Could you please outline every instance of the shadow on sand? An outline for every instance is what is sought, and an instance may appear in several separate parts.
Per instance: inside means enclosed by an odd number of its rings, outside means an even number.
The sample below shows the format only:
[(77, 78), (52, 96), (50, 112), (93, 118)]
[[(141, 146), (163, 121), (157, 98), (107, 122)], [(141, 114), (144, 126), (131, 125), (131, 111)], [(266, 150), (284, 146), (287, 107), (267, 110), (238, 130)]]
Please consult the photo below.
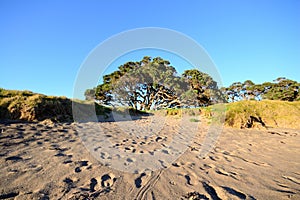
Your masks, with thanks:
[(112, 122), (125, 121), (129, 121), (138, 120), (149, 117), (149, 116), (153, 115), (152, 113), (148, 113), (136, 111), (134, 112), (126, 111), (122, 112), (114, 111), (109, 112), (111, 113), (107, 113), (104, 115), (97, 115), (98, 121), (99, 122)]
[(73, 114), (73, 118), (75, 122), (107, 122), (128, 121), (137, 120), (151, 116), (154, 114), (142, 111), (136, 110), (132, 108), (122, 107), (115, 108), (111, 107), (107, 107), (94, 103), (96, 104), (87, 104), (75, 102), (73, 102), (73, 108), (72, 106)]

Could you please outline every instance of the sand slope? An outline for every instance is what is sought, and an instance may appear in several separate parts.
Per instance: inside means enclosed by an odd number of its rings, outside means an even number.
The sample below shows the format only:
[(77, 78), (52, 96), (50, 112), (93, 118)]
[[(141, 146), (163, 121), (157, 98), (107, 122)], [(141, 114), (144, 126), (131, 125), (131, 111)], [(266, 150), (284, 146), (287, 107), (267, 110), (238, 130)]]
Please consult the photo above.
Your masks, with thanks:
[[(176, 160), (169, 166), (153, 171), (139, 171), (135, 174), (119, 171), (103, 165), (89, 152), (82, 142), (82, 138), (78, 132), (78, 126), (85, 126), (81, 124), (69, 123), (61, 124), (23, 123), (0, 123), (0, 199), (131, 199), (246, 199), (300, 199), (300, 130), (284, 129), (252, 130), (242, 130), (225, 128), (213, 150), (204, 159), (198, 156), (207, 126), (203, 124), (199, 127), (197, 134), (183, 155)], [(117, 148), (123, 151), (136, 149), (134, 154), (149, 154), (162, 145), (165, 137), (169, 137), (178, 127), (175, 120), (166, 123), (166, 128), (161, 133), (161, 138), (142, 138), (134, 143), (132, 138), (123, 138), (118, 126), (113, 123), (102, 123), (102, 128), (107, 130), (114, 144), (118, 143)], [(145, 123), (140, 120), (130, 122), (131, 127), (135, 123)], [(114, 133), (119, 133), (118, 137), (113, 137)], [(89, 136), (85, 139), (93, 139)]]

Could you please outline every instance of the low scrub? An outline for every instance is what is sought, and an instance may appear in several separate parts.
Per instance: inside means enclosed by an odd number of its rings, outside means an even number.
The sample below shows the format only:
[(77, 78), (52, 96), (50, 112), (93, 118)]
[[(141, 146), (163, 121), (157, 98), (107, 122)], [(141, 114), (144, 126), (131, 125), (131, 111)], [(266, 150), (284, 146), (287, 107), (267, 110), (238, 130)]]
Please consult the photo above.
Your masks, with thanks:
[(0, 119), (20, 120), (29, 121), (41, 121), (46, 119), (50, 119), (54, 121), (72, 121), (72, 104), (71, 100), (65, 97), (45, 96), (47, 95), (37, 94), (29, 91), (25, 91), (9, 90), (0, 89)]
[(198, 108), (184, 108), (180, 109), (176, 108), (177, 109), (166, 109), (155, 111), (153, 112), (155, 113), (159, 113), (163, 112), (165, 116), (180, 116), (178, 117), (187, 116), (199, 116), (201, 112), (202, 111)]
[(225, 125), (228, 126), (238, 128), (269, 127), (292, 128), (296, 129), (300, 129), (300, 102), (293, 102), (279, 101), (265, 100), (263, 101), (243, 101), (231, 103), (226, 104), (226, 112)]
[[(225, 125), (230, 127), (241, 128), (268, 127), (275, 127), (300, 129), (300, 102), (293, 102), (265, 100), (263, 101), (242, 101), (225, 104), (219, 104), (207, 107), (199, 108), (173, 109), (168, 109), (156, 111), (151, 111), (149, 114), (160, 114), (167, 116), (174, 116), (178, 117), (187, 116), (199, 116), (200, 114), (211, 120), (210, 123), (223, 123), (225, 120)], [(91, 107), (91, 113), (96, 111), (96, 115), (109, 116), (112, 111), (122, 114), (126, 113), (135, 116), (148, 114), (142, 111), (137, 111), (132, 108), (112, 108), (99, 105), (91, 101), (87, 101), (71, 100), (65, 97), (48, 96), (41, 94), (37, 94), (30, 91), (7, 90), (0, 88), (0, 119), (20, 120), (29, 121), (41, 121), (47, 119), (58, 122), (73, 121), (72, 103), (77, 105), (78, 111), (84, 110), (86, 106)], [(193, 119), (190, 121), (197, 121)], [(84, 114), (89, 114), (84, 112)]]
[[(252, 100), (254, 101), (241, 101), (232, 103), (222, 104), (218, 104), (206, 107), (189, 109), (170, 109), (162, 110), (166, 116), (196, 116), (200, 114), (207, 119), (210, 124), (220, 125), (224, 123), (225, 126), (237, 128), (268, 128), (268, 127), (300, 129), (300, 102), (292, 102), (273, 100), (268, 100), (258, 101)], [(192, 118), (191, 121), (195, 121)]]

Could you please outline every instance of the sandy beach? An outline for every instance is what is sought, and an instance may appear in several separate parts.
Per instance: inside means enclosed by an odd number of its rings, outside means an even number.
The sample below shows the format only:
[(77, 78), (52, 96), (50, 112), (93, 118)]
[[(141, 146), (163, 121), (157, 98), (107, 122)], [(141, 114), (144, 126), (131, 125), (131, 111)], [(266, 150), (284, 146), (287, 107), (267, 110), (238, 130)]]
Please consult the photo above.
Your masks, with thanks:
[[(203, 158), (199, 156), (208, 126), (202, 122), (196, 129), (196, 134), (190, 140), (188, 146), (179, 157), (161, 157), (157, 169), (145, 169), (140, 160), (141, 157), (147, 159), (147, 155), (158, 154), (160, 149), (170, 143), (169, 139), (180, 128), (188, 133), (194, 128), (195, 122), (185, 123), (187, 130), (178, 124), (178, 119), (166, 120), (162, 128), (147, 137), (147, 129), (139, 129), (141, 133), (127, 134), (123, 132), (134, 129), (135, 125), (144, 124), (146, 119), (140, 119), (135, 121), (123, 122), (89, 123), (93, 126), (100, 126), (113, 147), (120, 152), (128, 152), (129, 157), (124, 157), (122, 153), (116, 159), (113, 155), (105, 155), (100, 147), (95, 149), (94, 146), (98, 144), (97, 137), (88, 131), (82, 135), (80, 129), (87, 124), (69, 123), (36, 123), (2, 122), (0, 126), (0, 171), (0, 199), (159, 199), (280, 199), (300, 199), (300, 130), (286, 129), (267, 129), (261, 130), (224, 128), (212, 150)], [(163, 153), (172, 155), (171, 151), (165, 150)], [(112, 160), (106, 163), (106, 158)], [(132, 174), (129, 170), (135, 170)], [(122, 171), (122, 162), (124, 167)]]
[(171, 1), (19, 1), (1, 0), (0, 5), (0, 73), (0, 200), (253, 200), (300, 200), (300, 11), (300, 0), (274, 1)]

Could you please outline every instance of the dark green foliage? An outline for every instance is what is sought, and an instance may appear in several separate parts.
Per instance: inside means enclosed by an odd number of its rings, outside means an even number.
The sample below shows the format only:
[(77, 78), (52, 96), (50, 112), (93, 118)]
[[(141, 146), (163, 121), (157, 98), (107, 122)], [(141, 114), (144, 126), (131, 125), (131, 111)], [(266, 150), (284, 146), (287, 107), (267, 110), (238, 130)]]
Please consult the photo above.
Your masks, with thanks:
[(86, 98), (86, 100), (91, 100), (95, 99), (95, 89), (87, 89), (84, 94)]
[(100, 105), (96, 103), (94, 104), (95, 106), (95, 111), (97, 115), (106, 115), (110, 113), (111, 113), (112, 109), (111, 111), (111, 108)]
[(101, 104), (107, 105), (128, 106), (141, 110), (145, 110), (166, 108), (193, 107), (206, 106), (218, 103), (229, 102), (234, 102), (242, 100), (260, 100), (267, 99), (271, 100), (300, 101), (300, 95), (299, 91), (300, 83), (283, 77), (278, 78), (272, 82), (265, 82), (261, 84), (255, 84), (252, 80), (247, 80), (243, 82), (235, 82), (228, 87), (218, 88), (217, 83), (211, 76), (196, 69), (187, 70), (180, 76), (178, 76), (175, 68), (170, 66), (170, 62), (159, 57), (152, 59), (146, 55), (140, 62), (128, 62), (122, 65), (114, 72), (103, 77), (103, 83), (92, 89), (87, 89), (85, 93), (86, 99), (90, 100), (94, 99)]
[(85, 95), (87, 100), (94, 99), (101, 104), (117, 106), (129, 106), (135, 109), (144, 110), (167, 108), (171, 108), (197, 106), (209, 105), (217, 101), (220, 96), (222, 96), (220, 91), (218, 89), (217, 84), (210, 76), (195, 69), (191, 70), (186, 70), (182, 76), (178, 76), (175, 68), (169, 64), (170, 62), (159, 57), (157, 57), (152, 59), (146, 55), (140, 62), (128, 62), (120, 66), (117, 70), (110, 74), (103, 76), (103, 83), (92, 89), (86, 90)]
[(274, 100), (293, 101), (299, 99), (299, 91), (300, 83), (298, 83), (295, 81), (283, 78), (279, 78), (281, 79), (277, 79), (275, 83), (271, 84), (268, 90), (263, 94), (263, 98), (266, 99)]
[(60, 122), (72, 120), (72, 104), (71, 100), (64, 97), (60, 97), (48, 96), (34, 93), (30, 91), (26, 91), (10, 90), (0, 89), (0, 119), (20, 120), (31, 121), (40, 121), (45, 119), (49, 119)]
[(233, 102), (243, 100), (260, 100), (264, 99), (273, 100), (292, 101), (296, 101), (300, 99), (300, 92), (299, 94), (300, 83), (283, 77), (280, 77), (272, 82), (265, 82), (261, 84), (254, 84), (252, 81), (248, 80), (243, 83), (239, 82), (234, 83), (227, 88), (222, 88), (222, 92), (226, 97), (228, 102)]
[(111, 93), (113, 97), (112, 101), (119, 103), (121, 105), (125, 105), (130, 106), (136, 109), (145, 110), (149, 110), (153, 108), (159, 109), (160, 108), (171, 108), (178, 107), (180, 103), (177, 95), (181, 92), (179, 87), (176, 85), (180, 82), (180, 78), (176, 77), (176, 72), (175, 68), (169, 65), (169, 61), (164, 60), (160, 57), (154, 58), (152, 61), (149, 57), (145, 57), (142, 61), (138, 62), (139, 64), (125, 72), (119, 80), (113, 85), (113, 89)]
[(196, 69), (191, 69), (193, 70), (187, 70), (183, 73), (183, 77), (185, 77), (188, 81), (190, 87), (190, 91), (187, 92), (187, 94), (192, 94), (196, 97), (194, 98), (195, 102), (191, 103), (189, 103), (189, 105), (200, 106), (205, 106), (217, 103), (221, 103), (225, 102), (225, 97), (222, 93), (221, 89), (218, 88), (217, 83), (211, 76)]

